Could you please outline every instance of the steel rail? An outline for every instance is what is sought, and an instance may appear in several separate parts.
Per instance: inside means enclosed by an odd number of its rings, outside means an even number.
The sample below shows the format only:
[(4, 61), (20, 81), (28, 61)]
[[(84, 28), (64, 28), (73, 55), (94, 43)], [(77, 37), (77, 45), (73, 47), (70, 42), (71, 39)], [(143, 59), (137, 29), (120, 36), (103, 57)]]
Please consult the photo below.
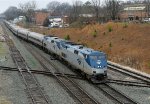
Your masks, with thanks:
[[(31, 99), (33, 104), (49, 104), (49, 101), (44, 93), (41, 88), (39, 84), (35, 78), (30, 72), (30, 70), (24, 60), (22, 56), (15, 46), (13, 42), (8, 35), (5, 27), (3, 27), (4, 33), (5, 33), (4, 37), (6, 40), (6, 42), (9, 47), (10, 53), (11, 51), (11, 56), (12, 58), (19, 70), (19, 74), (20, 74), (24, 84), (25, 84), (25, 85), (27, 89), (27, 91)], [(24, 73), (22, 70), (22, 69), (27, 69), (25, 70), (29, 73)]]
[(131, 86), (142, 87), (146, 87), (150, 88), (150, 85), (149, 85), (146, 83), (139, 82), (127, 81), (118, 80), (108, 79), (109, 80), (105, 82), (108, 83), (113, 83), (122, 85), (127, 86)]
[(108, 64), (108, 66), (109, 70), (116, 71), (125, 75), (127, 75), (133, 78), (140, 80), (149, 84), (150, 84), (150, 77), (145, 76), (141, 74), (128, 70), (124, 68), (119, 67), (111, 64)]
[(115, 103), (124, 104), (137, 104), (139, 103), (135, 101), (127, 96), (121, 92), (117, 90), (108, 84), (103, 84), (95, 86), (102, 91), (103, 91), (106, 96), (108, 96), (113, 100), (114, 100)]

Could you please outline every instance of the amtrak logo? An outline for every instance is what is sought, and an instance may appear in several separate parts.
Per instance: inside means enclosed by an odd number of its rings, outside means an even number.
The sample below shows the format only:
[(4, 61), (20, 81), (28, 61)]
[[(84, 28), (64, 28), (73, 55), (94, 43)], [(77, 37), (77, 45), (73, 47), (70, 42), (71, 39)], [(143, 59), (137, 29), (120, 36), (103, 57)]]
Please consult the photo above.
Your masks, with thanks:
[(97, 64), (101, 64), (101, 61), (99, 60), (98, 59)]

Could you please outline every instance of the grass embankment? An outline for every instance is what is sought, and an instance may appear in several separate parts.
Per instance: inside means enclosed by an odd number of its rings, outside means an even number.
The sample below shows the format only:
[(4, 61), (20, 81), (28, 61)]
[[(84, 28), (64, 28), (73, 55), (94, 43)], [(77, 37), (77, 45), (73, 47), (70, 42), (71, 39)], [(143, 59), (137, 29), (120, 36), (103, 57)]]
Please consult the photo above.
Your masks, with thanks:
[(81, 43), (87, 46), (97, 50), (106, 52), (108, 55), (108, 59), (115, 62), (132, 67), (145, 72), (150, 73), (150, 24), (134, 24), (118, 23), (114, 23), (110, 22), (110, 23), (100, 25), (98, 24), (92, 25), (88, 25), (83, 28), (55, 28), (51, 29), (43, 28), (31, 28), (32, 31), (38, 32), (44, 34), (54, 34), (59, 37), (62, 38), (66, 38), (64, 37), (69, 36), (70, 40), (75, 42), (77, 43)]

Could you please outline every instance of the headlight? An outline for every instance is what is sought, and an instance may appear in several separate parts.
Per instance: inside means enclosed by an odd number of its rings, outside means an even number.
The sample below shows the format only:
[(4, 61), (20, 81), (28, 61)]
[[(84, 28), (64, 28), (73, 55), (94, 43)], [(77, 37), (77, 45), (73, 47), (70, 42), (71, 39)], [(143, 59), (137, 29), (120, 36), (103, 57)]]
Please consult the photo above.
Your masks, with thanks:
[(98, 66), (98, 68), (101, 68), (101, 66)]

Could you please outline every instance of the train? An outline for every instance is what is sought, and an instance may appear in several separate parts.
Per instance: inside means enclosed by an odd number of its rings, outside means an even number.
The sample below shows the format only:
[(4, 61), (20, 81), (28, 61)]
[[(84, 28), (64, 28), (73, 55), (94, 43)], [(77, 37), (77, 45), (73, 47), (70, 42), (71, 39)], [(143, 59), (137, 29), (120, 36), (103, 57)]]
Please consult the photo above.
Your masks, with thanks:
[(32, 43), (42, 48), (43, 50), (47, 50), (48, 52), (52, 53), (60, 59), (63, 60), (73, 67), (75, 69), (76, 69), (81, 72), (81, 74), (87, 78), (87, 79), (91, 80), (107, 78), (107, 56), (104, 52), (100, 51), (95, 51), (94, 49), (88, 48), (81, 44), (77, 44), (68, 40), (62, 39), (56, 36), (52, 35), (45, 35), (29, 31), (28, 29), (25, 29), (18, 26), (7, 21), (4, 21), (5, 24), (9, 30), (13, 32), (13, 34), (23, 39), (28, 42)]

